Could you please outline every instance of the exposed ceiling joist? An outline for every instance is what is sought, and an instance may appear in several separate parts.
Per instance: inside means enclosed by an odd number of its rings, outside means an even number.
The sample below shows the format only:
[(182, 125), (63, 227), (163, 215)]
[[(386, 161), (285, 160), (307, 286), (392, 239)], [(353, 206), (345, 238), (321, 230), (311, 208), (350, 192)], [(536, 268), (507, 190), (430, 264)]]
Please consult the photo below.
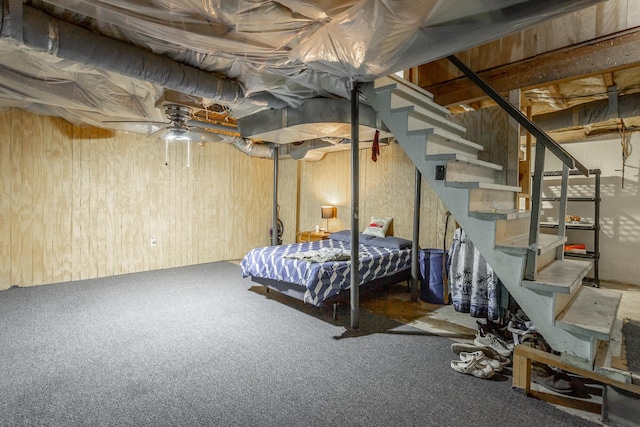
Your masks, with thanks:
[[(620, 33), (593, 40), (579, 45), (542, 54), (532, 58), (477, 73), (480, 77), (497, 91), (503, 93), (519, 88), (525, 90), (583, 77), (603, 74), (640, 65), (640, 28), (636, 28)], [(456, 79), (425, 87), (425, 89), (434, 94), (434, 99), (438, 104), (446, 106), (455, 106), (462, 103), (467, 105), (487, 98), (483, 91), (464, 76)]]

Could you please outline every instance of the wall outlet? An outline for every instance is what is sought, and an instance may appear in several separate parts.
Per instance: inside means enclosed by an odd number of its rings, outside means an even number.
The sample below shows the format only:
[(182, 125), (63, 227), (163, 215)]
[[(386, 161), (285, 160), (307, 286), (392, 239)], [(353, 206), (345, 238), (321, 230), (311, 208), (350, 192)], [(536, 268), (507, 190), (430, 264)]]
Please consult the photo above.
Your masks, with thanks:
[(150, 245), (153, 247), (157, 245), (157, 239), (154, 237), (153, 236), (150, 240)]

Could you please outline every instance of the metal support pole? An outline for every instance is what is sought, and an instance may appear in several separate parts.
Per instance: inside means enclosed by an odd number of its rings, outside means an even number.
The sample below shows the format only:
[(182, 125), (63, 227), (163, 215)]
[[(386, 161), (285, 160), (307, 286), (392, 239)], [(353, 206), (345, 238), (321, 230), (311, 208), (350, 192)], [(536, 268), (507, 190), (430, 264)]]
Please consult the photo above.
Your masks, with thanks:
[(278, 245), (278, 158), (279, 152), (278, 145), (274, 144), (272, 148), (273, 158), (273, 189), (272, 224), (271, 241), (271, 245), (274, 246)]
[(411, 296), (410, 298), (412, 302), (417, 302), (417, 290), (420, 276), (419, 267), (419, 240), (420, 218), (421, 190), (421, 173), (417, 167), (415, 169), (414, 207), (413, 230), (412, 240), (411, 263)]
[(351, 280), (350, 285), (351, 329), (359, 329), (359, 283), (360, 279), (359, 274), (359, 82), (354, 82), (351, 94), (351, 170), (352, 174), (351, 203)]

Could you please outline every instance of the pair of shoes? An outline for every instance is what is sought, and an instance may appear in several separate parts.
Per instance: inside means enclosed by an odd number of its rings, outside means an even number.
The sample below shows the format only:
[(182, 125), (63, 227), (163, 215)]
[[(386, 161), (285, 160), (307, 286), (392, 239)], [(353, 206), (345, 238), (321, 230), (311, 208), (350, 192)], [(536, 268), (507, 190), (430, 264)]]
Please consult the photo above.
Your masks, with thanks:
[(532, 379), (534, 382), (548, 389), (558, 393), (570, 393), (574, 390), (572, 382), (569, 376), (562, 372), (558, 372), (551, 374), (546, 374), (535, 372), (533, 372)]
[(558, 393), (571, 393), (574, 389), (572, 379), (563, 371), (557, 368), (538, 362), (533, 362), (531, 367), (532, 381), (548, 389)]
[(477, 351), (475, 352), (460, 352), (459, 356), (461, 360), (475, 359), (480, 365), (490, 365), (494, 372), (498, 372), (502, 371), (502, 363), (496, 359), (487, 357), (482, 351)]
[(511, 364), (511, 360), (507, 357), (501, 355), (497, 351), (490, 347), (481, 345), (471, 344), (458, 342), (454, 342), (451, 346), (452, 352), (459, 355), (464, 352), (467, 353), (471, 353), (481, 351), (487, 358), (494, 359), (501, 363), (502, 366), (507, 366)]
[(510, 356), (513, 349), (513, 345), (507, 343), (493, 334), (489, 333), (483, 336), (478, 333), (474, 340), (474, 344), (482, 346), (490, 347), (501, 355), (506, 357)]
[(487, 379), (491, 378), (495, 373), (494, 369), (489, 364), (485, 365), (481, 364), (476, 358), (470, 358), (466, 360), (451, 360), (451, 368), (457, 372), (472, 375), (478, 378)]

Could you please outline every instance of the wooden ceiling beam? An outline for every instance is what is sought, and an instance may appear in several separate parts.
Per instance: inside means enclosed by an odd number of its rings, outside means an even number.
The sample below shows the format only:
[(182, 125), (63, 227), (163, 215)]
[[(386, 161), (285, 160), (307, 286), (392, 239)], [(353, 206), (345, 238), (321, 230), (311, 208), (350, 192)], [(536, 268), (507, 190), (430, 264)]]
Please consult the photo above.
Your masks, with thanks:
[[(497, 91), (503, 93), (516, 89), (528, 90), (536, 87), (545, 86), (571, 80), (615, 71), (640, 65), (640, 26), (632, 29), (569, 47), (549, 52), (524, 60), (501, 66), (478, 73), (480, 77)], [(449, 107), (463, 103), (470, 104), (486, 98), (485, 93), (465, 76), (456, 79), (423, 87), (434, 95), (434, 99), (438, 104)]]

